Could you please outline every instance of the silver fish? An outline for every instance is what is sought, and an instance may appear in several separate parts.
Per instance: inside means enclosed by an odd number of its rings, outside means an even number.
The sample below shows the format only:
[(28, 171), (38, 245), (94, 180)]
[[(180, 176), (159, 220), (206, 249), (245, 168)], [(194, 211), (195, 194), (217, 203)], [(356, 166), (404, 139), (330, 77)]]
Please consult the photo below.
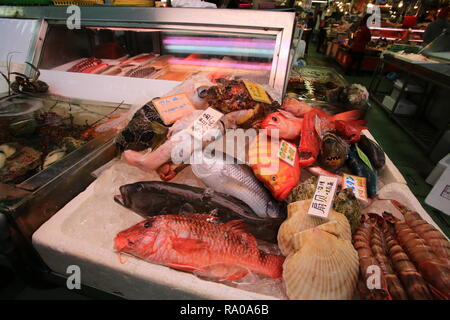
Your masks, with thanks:
[(202, 159), (202, 161), (191, 161), (192, 171), (205, 185), (216, 191), (230, 195), (246, 203), (259, 217), (266, 218), (283, 218), (285, 214), (281, 204), (276, 201), (258, 179), (253, 174), (251, 169), (246, 165), (231, 161), (232, 159), (228, 158), (225, 160), (218, 158), (213, 159)]

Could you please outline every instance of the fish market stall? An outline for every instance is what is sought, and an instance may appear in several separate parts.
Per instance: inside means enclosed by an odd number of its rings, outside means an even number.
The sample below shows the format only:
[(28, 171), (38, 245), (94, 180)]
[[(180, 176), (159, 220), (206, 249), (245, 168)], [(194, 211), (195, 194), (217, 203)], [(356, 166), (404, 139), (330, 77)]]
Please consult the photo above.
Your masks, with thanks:
[[(113, 112), (91, 131), (105, 130), (114, 137), (41, 188), (12, 215), (42, 265), (55, 278), (68, 278), (73, 267), (80, 269), (82, 284), (128, 299), (450, 299), (450, 286), (446, 283), (449, 242), (412, 194), (398, 170), (367, 129), (367, 121), (363, 119), (368, 97), (365, 87), (347, 83), (331, 70), (300, 68), (289, 78), (289, 54), (295, 14), (275, 12), (246, 12), (234, 10), (125, 8), (86, 8), (80, 30), (70, 31), (65, 28), (64, 8), (24, 9), (25, 15), (45, 18), (45, 36), (34, 61), (51, 93), (69, 100), (84, 99), (128, 109), (115, 118)], [(375, 289), (367, 287), (368, 268), (378, 268), (383, 286)], [(60, 43), (66, 44), (59, 54), (54, 53)], [(84, 191), (71, 186), (80, 180)], [(16, 16), (21, 13), (10, 9), (9, 14)], [(60, 192), (68, 195), (58, 200)]]

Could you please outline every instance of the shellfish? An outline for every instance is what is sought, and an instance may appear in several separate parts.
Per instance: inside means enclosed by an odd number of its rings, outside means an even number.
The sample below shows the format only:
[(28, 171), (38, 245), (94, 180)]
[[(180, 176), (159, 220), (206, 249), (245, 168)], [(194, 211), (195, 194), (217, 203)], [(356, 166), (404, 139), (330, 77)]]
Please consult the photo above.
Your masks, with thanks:
[(356, 287), (358, 276), (358, 256), (350, 241), (342, 238), (326, 231), (330, 227), (337, 222), (331, 222), (309, 230), (295, 234), (294, 241), (297, 251), (288, 257), (283, 266), (283, 277), (286, 284), (287, 294), (290, 299), (315, 300), (340, 300), (352, 298)]
[(312, 216), (307, 213), (312, 200), (297, 201), (288, 205), (288, 217), (286, 221), (284, 221), (279, 230), (278, 235), (278, 244), (282, 253), (286, 256), (290, 254), (294, 251), (293, 237), (296, 233), (316, 227), (330, 221), (336, 221), (337, 223), (336, 229), (339, 236), (346, 240), (351, 240), (351, 232), (350, 225), (346, 217), (332, 209), (330, 211), (328, 217), (328, 221), (321, 218)]

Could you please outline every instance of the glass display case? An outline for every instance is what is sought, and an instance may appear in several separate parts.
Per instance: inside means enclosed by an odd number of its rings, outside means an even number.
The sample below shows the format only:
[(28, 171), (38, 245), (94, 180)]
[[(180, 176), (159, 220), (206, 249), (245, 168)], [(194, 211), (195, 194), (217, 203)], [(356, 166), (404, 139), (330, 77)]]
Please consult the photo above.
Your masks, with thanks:
[[(11, 38), (24, 39), (23, 32), (31, 34), (21, 49), (23, 58), (15, 63), (27, 79), (45, 82), (49, 91), (39, 94), (27, 93), (27, 101), (31, 95), (40, 107), (25, 114), (0, 117), (1, 132), (6, 134), (1, 143), (27, 145), (39, 152), (39, 163), (22, 176), (0, 185), (2, 195), (13, 195), (0, 200), (0, 216), (6, 215), (11, 223), (8, 228), (14, 237), (8, 238), (17, 253), (11, 259), (25, 265), (29, 261), (20, 261), (22, 256), (34, 263), (39, 260), (31, 245), (31, 237), (36, 230), (95, 180), (93, 172), (115, 157), (117, 153), (114, 141), (114, 132), (104, 132), (96, 136), (91, 136), (97, 126), (110, 120), (116, 121), (133, 106), (142, 106), (153, 98), (162, 96), (196, 72), (205, 71), (219, 75), (232, 75), (268, 85), (281, 95), (285, 91), (290, 63), (290, 49), (294, 25), (295, 14), (291, 12), (252, 11), (248, 10), (120, 7), (82, 7), (80, 29), (70, 29), (67, 24), (70, 14), (66, 13), (66, 7), (26, 7), (0, 6), (0, 22), (8, 22), (19, 34)], [(0, 64), (3, 72), (7, 72), (8, 54), (17, 48), (3, 40), (0, 45)], [(67, 135), (76, 138), (87, 137), (82, 145), (70, 151), (62, 142)], [(65, 153), (56, 157), (56, 161), (44, 169), (45, 158), (53, 152), (66, 147)], [(54, 128), (50, 135), (42, 133), (41, 137), (54, 137), (55, 141), (32, 140), (29, 136), (40, 137), (36, 130), (46, 130)], [(15, 98), (7, 84), (3, 84), (0, 97), (7, 99)], [(31, 30), (25, 31), (18, 26), (25, 21), (33, 21)], [(3, 39), (7, 30), (2, 27), (0, 31)], [(41, 265), (33, 266), (40, 270), (46, 269)], [(22, 136), (13, 135), (21, 130)], [(10, 126), (15, 125), (16, 133)]]
[(47, 82), (55, 95), (99, 101), (133, 103), (140, 97), (146, 96), (141, 103), (168, 90), (197, 71), (211, 71), (245, 77), (270, 86), (280, 93), (284, 93), (290, 61), (289, 54), (294, 25), (295, 13), (289, 12), (256, 11), (223, 9), (219, 10), (188, 8), (159, 8), (113, 7), (103, 6), (99, 7), (82, 7), (81, 29), (68, 29), (66, 24), (68, 17), (64, 7), (10, 7), (0, 8), (0, 17), (12, 17), (41, 19), (40, 34), (34, 46), (33, 63), (39, 67), (42, 80)]

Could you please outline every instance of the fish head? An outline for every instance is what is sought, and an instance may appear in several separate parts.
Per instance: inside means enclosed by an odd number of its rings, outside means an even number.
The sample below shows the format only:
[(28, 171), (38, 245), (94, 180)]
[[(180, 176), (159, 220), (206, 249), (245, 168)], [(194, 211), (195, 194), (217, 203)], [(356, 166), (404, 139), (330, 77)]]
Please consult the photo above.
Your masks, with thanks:
[(287, 127), (288, 125), (288, 119), (280, 112), (275, 112), (271, 113), (265, 117), (261, 124), (261, 128), (263, 129), (270, 130), (280, 130)]
[(139, 187), (138, 184), (126, 184), (128, 185), (124, 185), (119, 188), (120, 194), (121, 195), (115, 195), (114, 198), (115, 202), (127, 208), (131, 208), (132, 201), (131, 199), (131, 195), (136, 192), (138, 192)]
[(137, 182), (130, 184), (124, 185), (119, 188), (120, 195), (115, 195), (114, 198), (115, 202), (123, 206), (132, 210), (137, 213), (145, 216), (149, 216), (153, 215), (158, 214), (158, 208), (164, 207), (167, 200), (165, 197), (161, 196), (162, 192), (163, 191), (159, 190), (157, 185), (152, 186), (143, 182)]
[(269, 201), (267, 204), (266, 214), (271, 218), (278, 219), (282, 219), (286, 218), (286, 213), (287, 211), (284, 205), (281, 203), (274, 201)]
[(130, 253), (142, 251), (142, 250), (151, 251), (159, 234), (160, 227), (158, 225), (157, 217), (152, 217), (137, 224), (129, 228), (118, 233), (114, 240), (114, 247), (115, 251), (120, 252), (126, 252)]
[(285, 200), (292, 190), (298, 183), (300, 175), (300, 169), (297, 170), (289, 165), (284, 166), (284, 163), (279, 162), (282, 163), (279, 170), (276, 174), (261, 176), (261, 180), (271, 193), (276, 200), (281, 201)]
[(342, 167), (346, 160), (348, 152), (348, 145), (343, 139), (336, 135), (332, 133), (326, 133), (322, 141), (322, 146), (321, 151), (319, 157), (320, 162), (323, 167), (329, 170), (336, 170)]

